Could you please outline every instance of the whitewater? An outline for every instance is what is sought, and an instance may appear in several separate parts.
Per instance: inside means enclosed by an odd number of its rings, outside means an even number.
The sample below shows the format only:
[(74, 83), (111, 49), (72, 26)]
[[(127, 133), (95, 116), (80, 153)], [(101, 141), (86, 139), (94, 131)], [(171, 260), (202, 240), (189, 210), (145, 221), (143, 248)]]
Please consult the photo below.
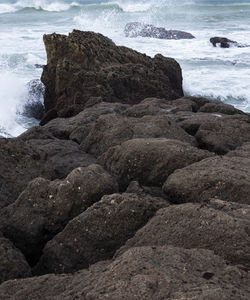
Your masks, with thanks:
[[(175, 0), (137, 0), (133, 1), (121, 0), (106, 1), (84, 0), (73, 1), (33, 0), (0, 0), (0, 136), (17, 136), (31, 126), (37, 124), (36, 120), (23, 117), (21, 113), (28, 94), (27, 83), (32, 80), (40, 78), (42, 70), (36, 66), (46, 64), (46, 55), (42, 39), (43, 34), (55, 32), (64, 34), (68, 34), (72, 29), (89, 30), (102, 33), (112, 39), (116, 44), (130, 47), (153, 57), (156, 53), (175, 58), (181, 65), (183, 72), (183, 84), (185, 95), (202, 96), (220, 100), (250, 113), (250, 48), (239, 48), (233, 47), (228, 49), (214, 48), (209, 41), (210, 37), (217, 36), (223, 36), (244, 44), (250, 44), (250, 0), (237, 1), (229, 0), (200, 0), (195, 1)], [(186, 31), (191, 33), (197, 38), (192, 40), (162, 40), (151, 38), (129, 38), (124, 36), (124, 28), (127, 23), (136, 21), (167, 28)]]

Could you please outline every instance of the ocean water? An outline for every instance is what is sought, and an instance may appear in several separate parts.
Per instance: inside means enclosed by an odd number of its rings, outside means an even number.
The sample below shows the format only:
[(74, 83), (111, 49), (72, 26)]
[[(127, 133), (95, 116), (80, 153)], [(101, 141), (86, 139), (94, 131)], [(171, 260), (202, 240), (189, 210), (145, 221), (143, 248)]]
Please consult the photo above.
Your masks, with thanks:
[[(131, 47), (152, 57), (157, 53), (174, 58), (180, 63), (183, 71), (184, 85), (184, 92), (189, 95), (204, 96), (222, 100), (250, 113), (250, 48), (233, 48), (227, 49), (215, 48), (209, 43), (209, 38), (213, 36), (225, 36), (241, 43), (250, 44), (250, 0), (235, 1), (231, 0), (131, 0), (74, 0), (0, 0), (0, 136), (17, 136), (35, 123), (35, 120), (22, 117), (20, 113), (27, 96), (27, 89), (26, 84), (31, 80), (40, 78), (42, 69), (36, 68), (36, 64), (46, 64), (46, 55), (42, 39), (43, 34), (55, 32), (66, 34), (74, 29), (87, 30), (99, 32), (111, 38), (116, 44)], [(152, 24), (170, 29), (184, 30), (195, 35), (196, 39), (192, 40), (160, 40), (152, 38), (126, 38), (123, 31), (126, 23), (136, 21)]]

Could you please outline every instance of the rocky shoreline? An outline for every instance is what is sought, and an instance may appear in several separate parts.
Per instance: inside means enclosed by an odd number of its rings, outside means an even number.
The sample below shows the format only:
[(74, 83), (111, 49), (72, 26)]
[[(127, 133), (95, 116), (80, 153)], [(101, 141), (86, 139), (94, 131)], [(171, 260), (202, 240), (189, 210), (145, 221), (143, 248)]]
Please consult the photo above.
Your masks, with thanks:
[(125, 47), (118, 47), (106, 37), (90, 32), (73, 31), (69, 36), (53, 34), (44, 37), (48, 60), (41, 77), (45, 87), (45, 113), (40, 126), (33, 127), (18, 137), (11, 139), (0, 138), (0, 261), (0, 299), (24, 300), (31, 299), (115, 299), (212, 299), (249, 299), (250, 287), (250, 115), (224, 103), (203, 98), (183, 97), (181, 68), (175, 60), (158, 55), (154, 59)]

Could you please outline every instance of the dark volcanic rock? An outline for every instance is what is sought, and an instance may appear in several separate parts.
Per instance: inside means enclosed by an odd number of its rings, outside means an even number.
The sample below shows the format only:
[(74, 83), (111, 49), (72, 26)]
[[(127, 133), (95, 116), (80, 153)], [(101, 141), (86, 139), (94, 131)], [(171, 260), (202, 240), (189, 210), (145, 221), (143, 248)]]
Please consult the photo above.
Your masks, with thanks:
[(213, 207), (190, 203), (176, 206), (170, 206), (157, 212), (156, 216), (151, 219), (143, 228), (138, 231), (134, 237), (127, 242), (125, 246), (118, 251), (118, 254), (125, 252), (128, 248), (136, 247), (157, 245), (159, 246), (170, 245), (183, 248), (197, 248), (213, 250), (216, 254), (221, 256), (225, 259), (234, 264), (241, 264), (250, 268), (250, 220), (249, 216), (250, 210), (250, 205), (232, 205), (224, 210), (227, 204), (221, 200), (215, 209)]
[(237, 42), (224, 37), (214, 37), (210, 38), (210, 41), (213, 45), (215, 48), (217, 45), (217, 44), (222, 48), (230, 48), (232, 46), (241, 48), (246, 47), (250, 47), (250, 45), (245, 44), (241, 44)]
[(195, 202), (202, 202), (207, 200), (210, 198), (218, 198), (222, 200), (250, 204), (250, 159), (239, 157), (212, 157), (193, 164), (182, 169), (176, 171), (169, 176), (163, 187), (164, 192), (167, 194), (174, 203)]
[(33, 139), (24, 141), (20, 138), (14, 139), (0, 139), (0, 207), (3, 207), (15, 201), (19, 195), (25, 188), (29, 181), (37, 177), (43, 177), (51, 180), (65, 177), (75, 168), (82, 166), (87, 166), (95, 162), (94, 158), (83, 151), (79, 149), (79, 145), (75, 142), (55, 139)]
[(108, 150), (110, 147), (121, 144), (121, 143), (134, 138), (167, 138), (180, 140), (191, 144), (196, 145), (195, 139), (184, 131), (176, 122), (166, 115), (154, 115), (156, 116), (147, 115), (141, 118), (136, 118), (123, 116), (116, 114), (108, 114), (110, 115), (101, 116), (93, 126), (85, 140), (81, 145), (83, 150), (91, 154), (98, 156)]
[(42, 178), (38, 178), (32, 181), (14, 203), (3, 210), (1, 220), (3, 233), (14, 242), (17, 247), (22, 250), (30, 263), (33, 264), (41, 254), (41, 250), (47, 241), (64, 228), (68, 221), (81, 213), (94, 203), (98, 201), (104, 195), (113, 193), (117, 191), (117, 184), (108, 173), (103, 170), (101, 166), (97, 165), (92, 165), (84, 168), (80, 167), (72, 171), (65, 180), (58, 180), (51, 182)]
[(219, 154), (224, 154), (232, 150), (246, 142), (250, 142), (250, 116), (236, 114), (231, 116), (226, 116), (222, 118), (218, 118), (213, 120), (209, 120), (203, 123), (199, 128), (195, 136), (198, 142), (201, 147), (210, 151), (213, 151)]
[(132, 139), (118, 146), (111, 148), (99, 158), (99, 163), (103, 165), (112, 175), (116, 177), (122, 190), (127, 187), (130, 181), (137, 180), (142, 184), (152, 186), (159, 186), (161, 187), (169, 175), (175, 171), (176, 169), (183, 168), (188, 165), (214, 155), (209, 152), (201, 150), (181, 141), (161, 138), (163, 139)]
[(105, 196), (98, 202), (70, 222), (64, 230), (47, 243), (43, 251), (44, 254), (35, 269), (35, 273), (67, 273), (86, 268), (95, 262), (112, 258), (113, 254), (140, 228), (151, 218), (158, 209), (168, 206), (168, 202), (160, 198), (153, 198), (145, 194), (140, 195), (126, 194), (114, 194), (109, 196)]
[(235, 300), (248, 300), (250, 291), (249, 287), (250, 283), (249, 273), (245, 270), (232, 266), (228, 266), (226, 262), (220, 257), (215, 255), (212, 251), (201, 249), (183, 249), (170, 246), (159, 246), (148, 247), (132, 248), (112, 262), (100, 263), (90, 267), (90, 269), (67, 275), (48, 275), (15, 281), (8, 281), (0, 286), (0, 298), (6, 300), (27, 300), (27, 294), (30, 299), (41, 299), (48, 300), (55, 299), (70, 300), (74, 299), (99, 300), (107, 299), (112, 300), (120, 300), (124, 299), (135, 300), (141, 299), (150, 300), (174, 299), (179, 300), (184, 299)]
[(43, 103), (44, 91), (45, 90), (44, 86), (40, 80), (31, 80), (27, 85), (28, 92), (27, 99), (25, 99), (25, 102), (22, 111), (22, 115), (40, 120), (43, 118), (45, 111)]
[(234, 150), (227, 153), (226, 156), (229, 157), (235, 157), (233, 156), (240, 157), (244, 157), (250, 159), (250, 142), (246, 143), (245, 142), (242, 146), (238, 147)]
[(144, 37), (148, 37), (162, 39), (178, 40), (181, 39), (191, 39), (196, 38), (191, 34), (183, 31), (173, 30), (166, 30), (165, 28), (161, 27), (157, 27), (153, 25), (149, 24), (146, 24), (138, 22), (132, 22), (127, 24), (126, 25), (124, 30), (126, 38), (127, 37), (137, 37), (139, 36)]
[(1, 260), (0, 267), (0, 284), (5, 281), (7, 280), (19, 278), (23, 278), (31, 276), (31, 269), (22, 253), (16, 248), (15, 248), (9, 240), (3, 237), (0, 232), (0, 262)]
[(44, 36), (44, 41), (46, 48), (48, 60), (47, 64), (43, 70), (42, 81), (45, 86), (45, 97), (44, 101), (46, 113), (54, 109), (59, 117), (69, 116), (74, 114), (74, 106), (77, 113), (84, 109), (94, 99), (102, 97), (103, 101), (111, 102), (134, 103), (138, 103), (147, 97), (163, 97), (168, 100), (175, 99), (183, 95), (182, 86), (182, 76), (179, 64), (173, 59), (157, 55), (153, 59), (130, 49), (123, 47), (118, 47), (109, 39), (99, 34), (74, 30), (69, 36), (54, 34)]

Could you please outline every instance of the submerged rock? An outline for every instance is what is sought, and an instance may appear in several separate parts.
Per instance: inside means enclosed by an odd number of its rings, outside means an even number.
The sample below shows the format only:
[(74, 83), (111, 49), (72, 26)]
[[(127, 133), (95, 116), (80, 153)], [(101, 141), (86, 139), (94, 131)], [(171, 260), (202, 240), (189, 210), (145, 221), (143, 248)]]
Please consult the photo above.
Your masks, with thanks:
[(173, 40), (186, 39), (191, 39), (196, 38), (191, 34), (183, 31), (173, 30), (166, 30), (165, 28), (161, 27), (157, 27), (153, 25), (149, 24), (146, 24), (138, 22), (133, 22), (126, 24), (124, 31), (126, 36), (127, 37), (137, 37), (139, 36), (144, 37), (148, 37), (162, 39), (169, 39)]
[(230, 48), (232, 46), (240, 48), (249, 47), (250, 47), (250, 45), (238, 43), (239, 42), (234, 41), (224, 37), (214, 37), (210, 38), (210, 41), (213, 45), (215, 48), (217, 45), (217, 44), (222, 48)]
[(75, 29), (69, 36), (54, 34), (44, 36), (44, 41), (48, 58), (47, 65), (43, 68), (42, 81), (45, 86), (45, 97), (44, 101), (46, 113), (54, 109), (59, 117), (67, 117), (75, 115), (92, 103), (94, 99), (101, 97), (103, 101), (110, 102), (133, 103), (138, 103), (147, 97), (163, 97), (169, 100), (175, 99), (183, 95), (182, 84), (182, 76), (179, 64), (173, 59), (157, 55), (153, 59), (147, 56), (125, 47), (118, 47), (109, 39), (100, 34), (89, 32), (82, 32)]

